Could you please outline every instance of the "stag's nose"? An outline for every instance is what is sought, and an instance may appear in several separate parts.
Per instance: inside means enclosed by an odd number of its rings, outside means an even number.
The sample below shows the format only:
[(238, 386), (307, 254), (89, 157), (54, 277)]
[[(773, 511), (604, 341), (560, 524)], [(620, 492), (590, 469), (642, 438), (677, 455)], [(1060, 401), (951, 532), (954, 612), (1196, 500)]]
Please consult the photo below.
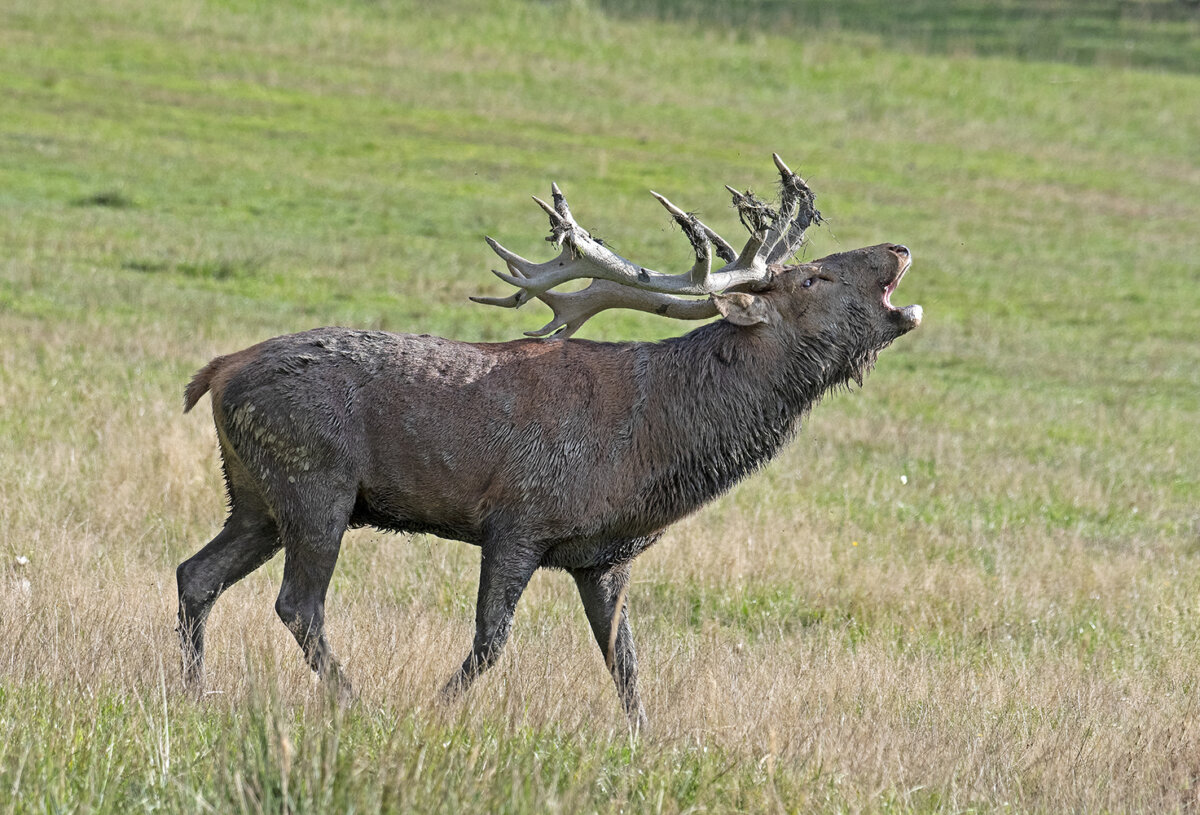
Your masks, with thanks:
[(910, 251), (906, 246), (898, 244), (891, 244), (888, 248), (895, 253), (903, 258), (910, 257)]

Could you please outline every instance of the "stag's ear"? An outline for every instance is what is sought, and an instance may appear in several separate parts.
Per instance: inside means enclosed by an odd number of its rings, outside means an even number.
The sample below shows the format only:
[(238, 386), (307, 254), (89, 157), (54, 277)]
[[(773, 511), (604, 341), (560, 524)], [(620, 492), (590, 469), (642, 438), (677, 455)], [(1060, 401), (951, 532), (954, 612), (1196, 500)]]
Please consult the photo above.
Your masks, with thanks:
[(731, 323), (742, 326), (749, 326), (757, 324), (769, 324), (776, 321), (776, 311), (763, 297), (746, 292), (733, 292), (726, 294), (715, 293), (710, 296), (719, 313)]

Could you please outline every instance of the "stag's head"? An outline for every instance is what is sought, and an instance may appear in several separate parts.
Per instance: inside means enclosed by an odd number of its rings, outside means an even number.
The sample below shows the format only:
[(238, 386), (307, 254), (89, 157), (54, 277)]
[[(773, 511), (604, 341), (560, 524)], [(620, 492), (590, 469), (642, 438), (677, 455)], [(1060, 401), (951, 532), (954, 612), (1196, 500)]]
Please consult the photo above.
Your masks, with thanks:
[[(699, 319), (720, 313), (729, 323), (768, 333), (791, 345), (819, 342), (843, 349), (853, 358), (852, 367), (868, 365), (878, 351), (921, 323), (921, 306), (894, 307), (890, 298), (912, 261), (908, 248), (898, 244), (884, 244), (831, 255), (809, 263), (785, 264), (802, 245), (807, 227), (822, 220), (807, 184), (775, 155), (782, 193), (777, 207), (771, 207), (750, 193), (729, 188), (739, 217), (751, 236), (740, 253), (710, 228), (654, 192), (683, 230), (692, 246), (696, 261), (689, 271), (673, 275), (653, 271), (620, 257), (577, 225), (559, 188), (552, 185), (554, 205), (535, 199), (550, 217), (552, 242), (563, 247), (557, 258), (535, 265), (488, 238), (489, 245), (505, 260), (509, 272), (496, 275), (519, 289), (506, 298), (471, 298), (479, 302), (515, 308), (536, 297), (551, 306), (555, 318), (532, 336), (569, 336), (586, 320), (603, 309), (618, 307), (633, 308), (676, 318)], [(555, 286), (583, 277), (594, 281), (580, 292), (552, 292)], [(712, 269), (713, 253), (726, 262), (719, 269)]]
[(898, 308), (891, 303), (891, 296), (913, 260), (909, 248), (898, 244), (881, 244), (831, 255), (808, 263), (772, 267), (770, 281), (758, 286), (758, 290), (712, 295), (716, 308), (731, 322), (741, 325), (767, 325), (801, 337), (825, 337), (877, 351), (920, 324), (923, 312), (919, 304)]

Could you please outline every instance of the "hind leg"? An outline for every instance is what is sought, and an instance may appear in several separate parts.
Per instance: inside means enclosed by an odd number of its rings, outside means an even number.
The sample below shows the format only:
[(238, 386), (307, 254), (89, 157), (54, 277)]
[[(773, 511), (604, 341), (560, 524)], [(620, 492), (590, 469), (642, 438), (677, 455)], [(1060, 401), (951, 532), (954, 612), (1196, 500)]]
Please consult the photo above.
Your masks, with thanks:
[(626, 596), (630, 575), (630, 563), (624, 563), (613, 567), (570, 571), (578, 586), (588, 620), (614, 681), (623, 706), (631, 725), (645, 729), (648, 720), (637, 689), (637, 660), (629, 624)]
[(199, 690), (203, 681), (204, 635), (206, 621), (214, 603), (225, 590), (270, 559), (278, 551), (280, 544), (274, 522), (266, 514), (234, 508), (220, 533), (196, 554), (177, 567), (179, 636), (181, 642), (183, 678), (186, 686)]
[(327, 591), (338, 557), (342, 537), (347, 526), (353, 500), (328, 499), (324, 500), (309, 499), (306, 503), (307, 510), (304, 517), (290, 520), (285, 526), (282, 534), (285, 551), (284, 575), (275, 608), (279, 617), (293, 635), (303, 651), (307, 663), (343, 701), (351, 696), (350, 686), (327, 640), (324, 624), (324, 608)]

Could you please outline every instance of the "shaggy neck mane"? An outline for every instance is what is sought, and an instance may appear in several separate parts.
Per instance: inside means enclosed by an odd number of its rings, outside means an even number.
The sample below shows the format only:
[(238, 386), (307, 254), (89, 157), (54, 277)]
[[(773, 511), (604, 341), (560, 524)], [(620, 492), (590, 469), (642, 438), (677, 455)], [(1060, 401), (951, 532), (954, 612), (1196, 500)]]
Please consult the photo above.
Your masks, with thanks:
[[(849, 379), (860, 380), (871, 361), (870, 356), (849, 352), (822, 336), (788, 348), (768, 338), (776, 335), (744, 329), (719, 320), (678, 338), (640, 346), (636, 374), (643, 419), (634, 433), (634, 457), (643, 471), (642, 510), (661, 515), (666, 523), (689, 513), (767, 463), (798, 430), (802, 418), (830, 388), (844, 386)], [(669, 403), (659, 394), (675, 394)]]

